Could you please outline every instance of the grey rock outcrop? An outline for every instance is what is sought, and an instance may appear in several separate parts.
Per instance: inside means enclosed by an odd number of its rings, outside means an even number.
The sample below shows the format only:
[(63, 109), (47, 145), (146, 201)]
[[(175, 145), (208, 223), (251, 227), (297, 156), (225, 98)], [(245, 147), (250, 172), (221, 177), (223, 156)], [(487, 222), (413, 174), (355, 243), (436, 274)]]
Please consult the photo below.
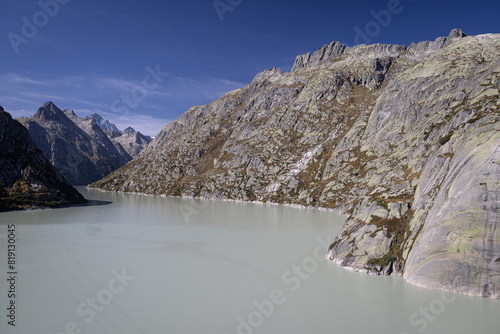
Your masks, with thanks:
[(324, 65), (341, 56), (346, 48), (342, 43), (333, 41), (330, 45), (324, 46), (320, 48), (312, 54), (308, 53), (301, 55), (297, 57), (292, 68), (292, 72), (297, 69), (305, 67), (311, 69), (318, 68)]
[(406, 46), (377, 44), (346, 47), (336, 42), (297, 58), (291, 72), (285, 73), (276, 68), (262, 72), (246, 87), (230, 92), (208, 105), (193, 107), (164, 128), (138, 157), (118, 171), (95, 183), (90, 187), (118, 191), (297, 204), (333, 208), (350, 216), (328, 252), (328, 258), (354, 270), (375, 274), (398, 275), (419, 286), (480, 296), (499, 298), (500, 289), (498, 205), (496, 195), (498, 191), (500, 82), (500, 34), (468, 36), (460, 30), (453, 30), (448, 37)]
[(411, 44), (408, 48), (408, 52), (415, 55), (421, 56), (425, 56), (425, 55), (439, 50), (446, 47), (454, 42), (463, 38), (467, 36), (461, 29), (453, 29), (450, 33), (448, 37), (439, 37), (434, 41), (422, 41), (416, 44), (415, 43)]
[(82, 204), (87, 202), (82, 195), (67, 182), (61, 174), (44, 156), (32, 140), (26, 128), (17, 121), (12, 119), (11, 115), (1, 109), (0, 114), (0, 211), (44, 208), (66, 206), (74, 204)]

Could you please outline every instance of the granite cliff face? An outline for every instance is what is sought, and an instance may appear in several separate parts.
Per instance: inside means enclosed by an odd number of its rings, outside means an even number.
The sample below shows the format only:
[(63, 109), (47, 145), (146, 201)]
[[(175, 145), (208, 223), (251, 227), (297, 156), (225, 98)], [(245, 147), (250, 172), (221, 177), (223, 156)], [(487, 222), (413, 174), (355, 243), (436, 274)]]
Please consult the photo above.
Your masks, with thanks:
[(124, 149), (118, 150), (94, 120), (81, 120), (69, 109), (62, 111), (51, 102), (47, 102), (30, 118), (20, 118), (19, 120), (28, 130), (34, 141), (44, 154), (72, 185), (86, 185), (103, 177), (130, 161), (131, 157)]
[(275, 68), (259, 73), (248, 86), (228, 93), (207, 106), (194, 106), (160, 132), (146, 149), (133, 161), (90, 187), (107, 190), (298, 204), (332, 208), (350, 216), (328, 253), (328, 258), (354, 270), (377, 274), (400, 275), (417, 286), (495, 298), (500, 297), (500, 238), (498, 200), (500, 139), (498, 122), (500, 109), (500, 34), (468, 36), (456, 28), (449, 36), (406, 46), (377, 44), (348, 47), (336, 42), (297, 58), (289, 74)]
[(75, 204), (81, 204), (86, 202), (82, 195), (68, 183), (57, 169), (53, 167), (34, 143), (25, 127), (18, 122), (12, 119), (11, 115), (1, 109), (0, 114), (0, 212), (3, 211), (65, 206)]

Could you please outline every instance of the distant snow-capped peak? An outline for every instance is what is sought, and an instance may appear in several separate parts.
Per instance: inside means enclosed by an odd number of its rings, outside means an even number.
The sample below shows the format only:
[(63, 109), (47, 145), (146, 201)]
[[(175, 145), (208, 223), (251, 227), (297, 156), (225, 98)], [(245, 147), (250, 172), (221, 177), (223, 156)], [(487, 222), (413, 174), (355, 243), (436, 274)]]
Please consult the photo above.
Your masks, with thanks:
[(116, 125), (112, 123), (107, 119), (103, 119), (99, 114), (93, 113), (95, 114), (91, 114), (89, 117), (94, 119), (96, 122), (102, 129), (117, 132), (119, 132), (119, 130), (116, 126)]

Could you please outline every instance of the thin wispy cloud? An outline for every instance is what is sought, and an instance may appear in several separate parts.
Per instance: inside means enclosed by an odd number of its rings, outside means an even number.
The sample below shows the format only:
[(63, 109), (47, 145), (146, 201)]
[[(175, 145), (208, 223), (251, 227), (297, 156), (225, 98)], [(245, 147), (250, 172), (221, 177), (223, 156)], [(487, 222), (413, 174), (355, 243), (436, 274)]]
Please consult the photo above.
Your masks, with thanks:
[(0, 74), (0, 80), (5, 81), (5, 80), (11, 82), (9, 83), (22, 84), (27, 84), (42, 85), (46, 84), (45, 82), (41, 81), (35, 80), (25, 75), (14, 73), (9, 73), (5, 74)]
[(26, 97), (31, 99), (31, 101), (40, 100), (59, 100), (64, 98), (64, 96), (62, 95), (58, 95), (45, 93), (41, 93), (30, 91), (24, 91), (19, 93), (21, 96)]
[(133, 89), (139, 85), (140, 85), (140, 82), (130, 81), (128, 81), (123, 79), (115, 78), (97, 78), (93, 80), (96, 87), (96, 88), (101, 89), (111, 90), (114, 89), (125, 91)]

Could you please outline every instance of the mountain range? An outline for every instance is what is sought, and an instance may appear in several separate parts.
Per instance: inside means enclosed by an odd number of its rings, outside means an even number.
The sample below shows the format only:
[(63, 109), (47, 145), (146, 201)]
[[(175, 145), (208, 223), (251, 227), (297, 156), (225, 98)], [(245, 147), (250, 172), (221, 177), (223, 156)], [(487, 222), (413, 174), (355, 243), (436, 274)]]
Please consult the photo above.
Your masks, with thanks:
[(95, 114), (81, 119), (70, 109), (61, 110), (51, 102), (47, 102), (30, 118), (23, 117), (18, 119), (28, 130), (35, 143), (43, 153), (72, 185), (86, 185), (103, 177), (127, 163), (151, 141), (152, 139), (139, 133), (122, 132), (117, 129), (115, 125)]
[(131, 162), (89, 186), (96, 189), (149, 194), (294, 204), (330, 208), (349, 217), (327, 254), (329, 259), (353, 270), (380, 275), (397, 275), (418, 286), (472, 295), (496, 298), (500, 297), (500, 214), (498, 210), (500, 163), (500, 34), (468, 35), (456, 28), (448, 36), (404, 46), (384, 44), (362, 45), (351, 47), (335, 42), (297, 57), (290, 73), (275, 68), (259, 73), (248, 86), (227, 93), (209, 105), (192, 107), (175, 121), (165, 126), (149, 145)]
[(125, 129), (126, 130), (121, 131), (117, 128), (115, 124), (111, 123), (108, 119), (104, 119), (98, 114), (94, 113), (84, 119), (88, 120), (93, 118), (101, 128), (108, 136), (118, 150), (124, 149), (133, 159), (152, 141), (151, 137), (144, 135), (136, 130), (130, 126)]

